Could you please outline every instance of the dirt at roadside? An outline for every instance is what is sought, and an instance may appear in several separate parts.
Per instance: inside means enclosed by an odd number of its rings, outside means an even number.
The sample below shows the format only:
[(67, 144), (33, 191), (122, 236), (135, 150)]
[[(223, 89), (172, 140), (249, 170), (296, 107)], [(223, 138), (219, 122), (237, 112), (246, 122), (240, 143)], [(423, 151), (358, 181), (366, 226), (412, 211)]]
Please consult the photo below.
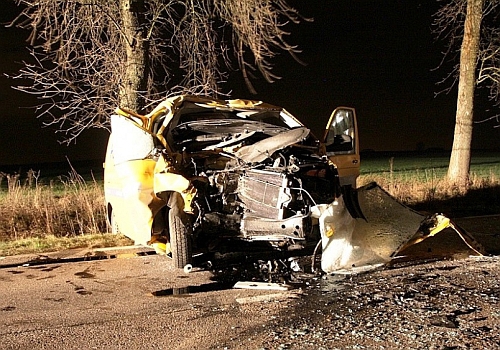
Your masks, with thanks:
[(337, 276), (328, 276), (311, 285), (297, 301), (264, 327), (250, 330), (243, 337), (220, 347), (230, 349), (500, 349), (500, 257), (471, 257), (466, 259), (414, 263), (410, 265), (404, 263), (373, 272), (341, 279)]
[(223, 345), (228, 349), (423, 349), (500, 349), (500, 255), (500, 216), (485, 216), (458, 219), (454, 222), (469, 233), (484, 246), (490, 256), (471, 256), (472, 252), (456, 233), (449, 229), (409, 249), (391, 265), (380, 270), (353, 276), (328, 275), (313, 280), (298, 299), (269, 324), (262, 328), (251, 330), (237, 341)]

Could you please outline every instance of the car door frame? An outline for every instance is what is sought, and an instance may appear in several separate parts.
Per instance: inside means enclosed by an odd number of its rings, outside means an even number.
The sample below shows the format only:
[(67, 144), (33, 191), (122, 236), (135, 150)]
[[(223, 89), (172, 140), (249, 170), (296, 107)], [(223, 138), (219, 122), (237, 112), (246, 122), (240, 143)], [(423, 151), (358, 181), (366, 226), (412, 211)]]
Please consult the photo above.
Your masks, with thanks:
[[(354, 108), (341, 106), (337, 108), (332, 112), (325, 129), (322, 141), (325, 153), (332, 162), (336, 165), (338, 171), (341, 186), (351, 186), (356, 189), (356, 181), (360, 174), (360, 163), (359, 142), (356, 112)], [(341, 121), (346, 121), (346, 127), (338, 127)], [(351, 146), (348, 147), (349, 142)]]

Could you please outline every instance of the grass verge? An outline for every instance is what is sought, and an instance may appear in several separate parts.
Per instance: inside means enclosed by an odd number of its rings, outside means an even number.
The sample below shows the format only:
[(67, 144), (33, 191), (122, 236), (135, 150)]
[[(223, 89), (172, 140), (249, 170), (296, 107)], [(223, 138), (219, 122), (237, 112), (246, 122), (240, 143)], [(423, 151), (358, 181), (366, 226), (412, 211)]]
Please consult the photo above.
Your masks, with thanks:
[(0, 240), (0, 256), (30, 253), (42, 253), (72, 248), (94, 248), (111, 246), (130, 245), (132, 241), (120, 235), (105, 234), (108, 230), (105, 211), (103, 185), (94, 180), (86, 181), (73, 170), (68, 175), (44, 181), (40, 178), (40, 174), (31, 170), (24, 176), (0, 173)]
[(358, 187), (375, 181), (398, 201), (418, 211), (433, 213), (440, 212), (452, 217), (500, 214), (500, 157), (494, 157), (490, 154), (476, 156), (472, 161), (468, 188), (460, 188), (449, 182), (446, 178), (446, 173), (448, 158), (442, 157), (431, 158), (413, 157), (396, 157), (368, 159), (362, 162), (362, 174), (358, 180)]
[(133, 245), (133, 241), (122, 235), (102, 234), (88, 234), (84, 235), (69, 237), (57, 237), (53, 235), (48, 235), (44, 237), (37, 237), (6, 241), (0, 241), (0, 256), (5, 256), (36, 253), (34, 254), (39, 254), (77, 248), (86, 248), (91, 249), (108, 247)]

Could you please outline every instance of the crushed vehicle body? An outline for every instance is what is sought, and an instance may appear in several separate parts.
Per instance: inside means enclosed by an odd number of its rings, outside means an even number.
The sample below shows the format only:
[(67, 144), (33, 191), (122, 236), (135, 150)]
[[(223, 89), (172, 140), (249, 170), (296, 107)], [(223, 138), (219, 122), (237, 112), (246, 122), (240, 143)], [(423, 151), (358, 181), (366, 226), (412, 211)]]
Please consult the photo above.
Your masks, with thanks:
[[(166, 99), (145, 117), (120, 108), (111, 118), (112, 133), (109, 140), (105, 164), (105, 194), (109, 221), (113, 230), (124, 234), (140, 244), (149, 244), (172, 254), (176, 266), (180, 267), (190, 262), (192, 246), (206, 248), (223, 238), (265, 242), (280, 249), (298, 249), (319, 238), (318, 219), (311, 215), (312, 207), (333, 202), (342, 195), (342, 187), (355, 187), (355, 180), (359, 173), (359, 161), (354, 108), (339, 108), (332, 114), (330, 129), (324, 133), (328, 141), (327, 146), (312, 135), (309, 129), (284, 109), (258, 101), (240, 100), (222, 100), (184, 95)], [(334, 160), (343, 156), (350, 165), (340, 169), (327, 155), (328, 151)]]
[(322, 268), (326, 273), (355, 266), (383, 264), (412, 237), (420, 225), (412, 216), (399, 242), (390, 239), (392, 228), (384, 231), (385, 242), (375, 240), (375, 245), (360, 241), (359, 236), (374, 237), (368, 232), (381, 232), (376, 225), (384, 225), (385, 221), (370, 219), (384, 214), (373, 214), (385, 209), (374, 205), (373, 189), (356, 189), (356, 179), (359, 175), (359, 155), (355, 109), (341, 106), (332, 113), (321, 139), (316, 138), (301, 122), (283, 108), (258, 101), (244, 100), (221, 100), (196, 96), (182, 95), (165, 99), (145, 116), (119, 107), (111, 118), (111, 131), (104, 167), (105, 196), (108, 219), (113, 232), (120, 232), (140, 244), (153, 246), (158, 252), (171, 255), (175, 266), (181, 268), (192, 262), (193, 247), (200, 252), (213, 250), (221, 240), (230, 241), (259, 242), (275, 249), (290, 250), (302, 249), (321, 240), (323, 249)]

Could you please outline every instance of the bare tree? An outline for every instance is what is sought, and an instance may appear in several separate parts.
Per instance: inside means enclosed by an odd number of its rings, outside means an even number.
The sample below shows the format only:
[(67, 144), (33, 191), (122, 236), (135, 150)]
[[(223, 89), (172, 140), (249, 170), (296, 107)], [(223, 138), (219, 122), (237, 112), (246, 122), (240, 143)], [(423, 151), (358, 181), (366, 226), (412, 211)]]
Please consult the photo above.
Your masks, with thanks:
[(291, 21), (298, 24), (300, 18), (297, 12), (283, 0), (268, 1), (264, 0), (15, 0), (21, 9), (19, 15), (11, 24), (31, 31), (28, 40), (33, 60), (25, 63), (16, 78), (30, 81), (28, 85), (17, 86), (18, 90), (38, 96), (37, 116), (42, 117), (46, 125), (55, 125), (65, 134), (65, 142), (71, 142), (84, 130), (91, 127), (108, 128), (108, 117), (117, 105), (141, 113), (146, 112), (151, 103), (174, 93), (201, 93), (209, 95), (225, 94), (221, 87), (227, 76), (226, 72), (232, 68), (230, 51), (232, 51), (250, 89), (253, 90), (248, 71), (258, 69), (267, 81), (273, 81), (271, 60), (277, 51), (285, 50), (294, 56), (298, 49), (286, 43), (285, 24)]
[(475, 121), (474, 116), (474, 99), (476, 86), (481, 83), (486, 85), (489, 89), (490, 93), (489, 97), (493, 104), (498, 106), (500, 102), (500, 34), (498, 27), (498, 12), (500, 1), (496, 0), (452, 0), (444, 3), (436, 15), (435, 26), (438, 35), (449, 39), (449, 45), (445, 57), (454, 53), (455, 43), (461, 40), (460, 55), (460, 62), (450, 76), (458, 82), (458, 93), (454, 137), (447, 177), (449, 181), (463, 188), (467, 187), (469, 179), (473, 125)]

